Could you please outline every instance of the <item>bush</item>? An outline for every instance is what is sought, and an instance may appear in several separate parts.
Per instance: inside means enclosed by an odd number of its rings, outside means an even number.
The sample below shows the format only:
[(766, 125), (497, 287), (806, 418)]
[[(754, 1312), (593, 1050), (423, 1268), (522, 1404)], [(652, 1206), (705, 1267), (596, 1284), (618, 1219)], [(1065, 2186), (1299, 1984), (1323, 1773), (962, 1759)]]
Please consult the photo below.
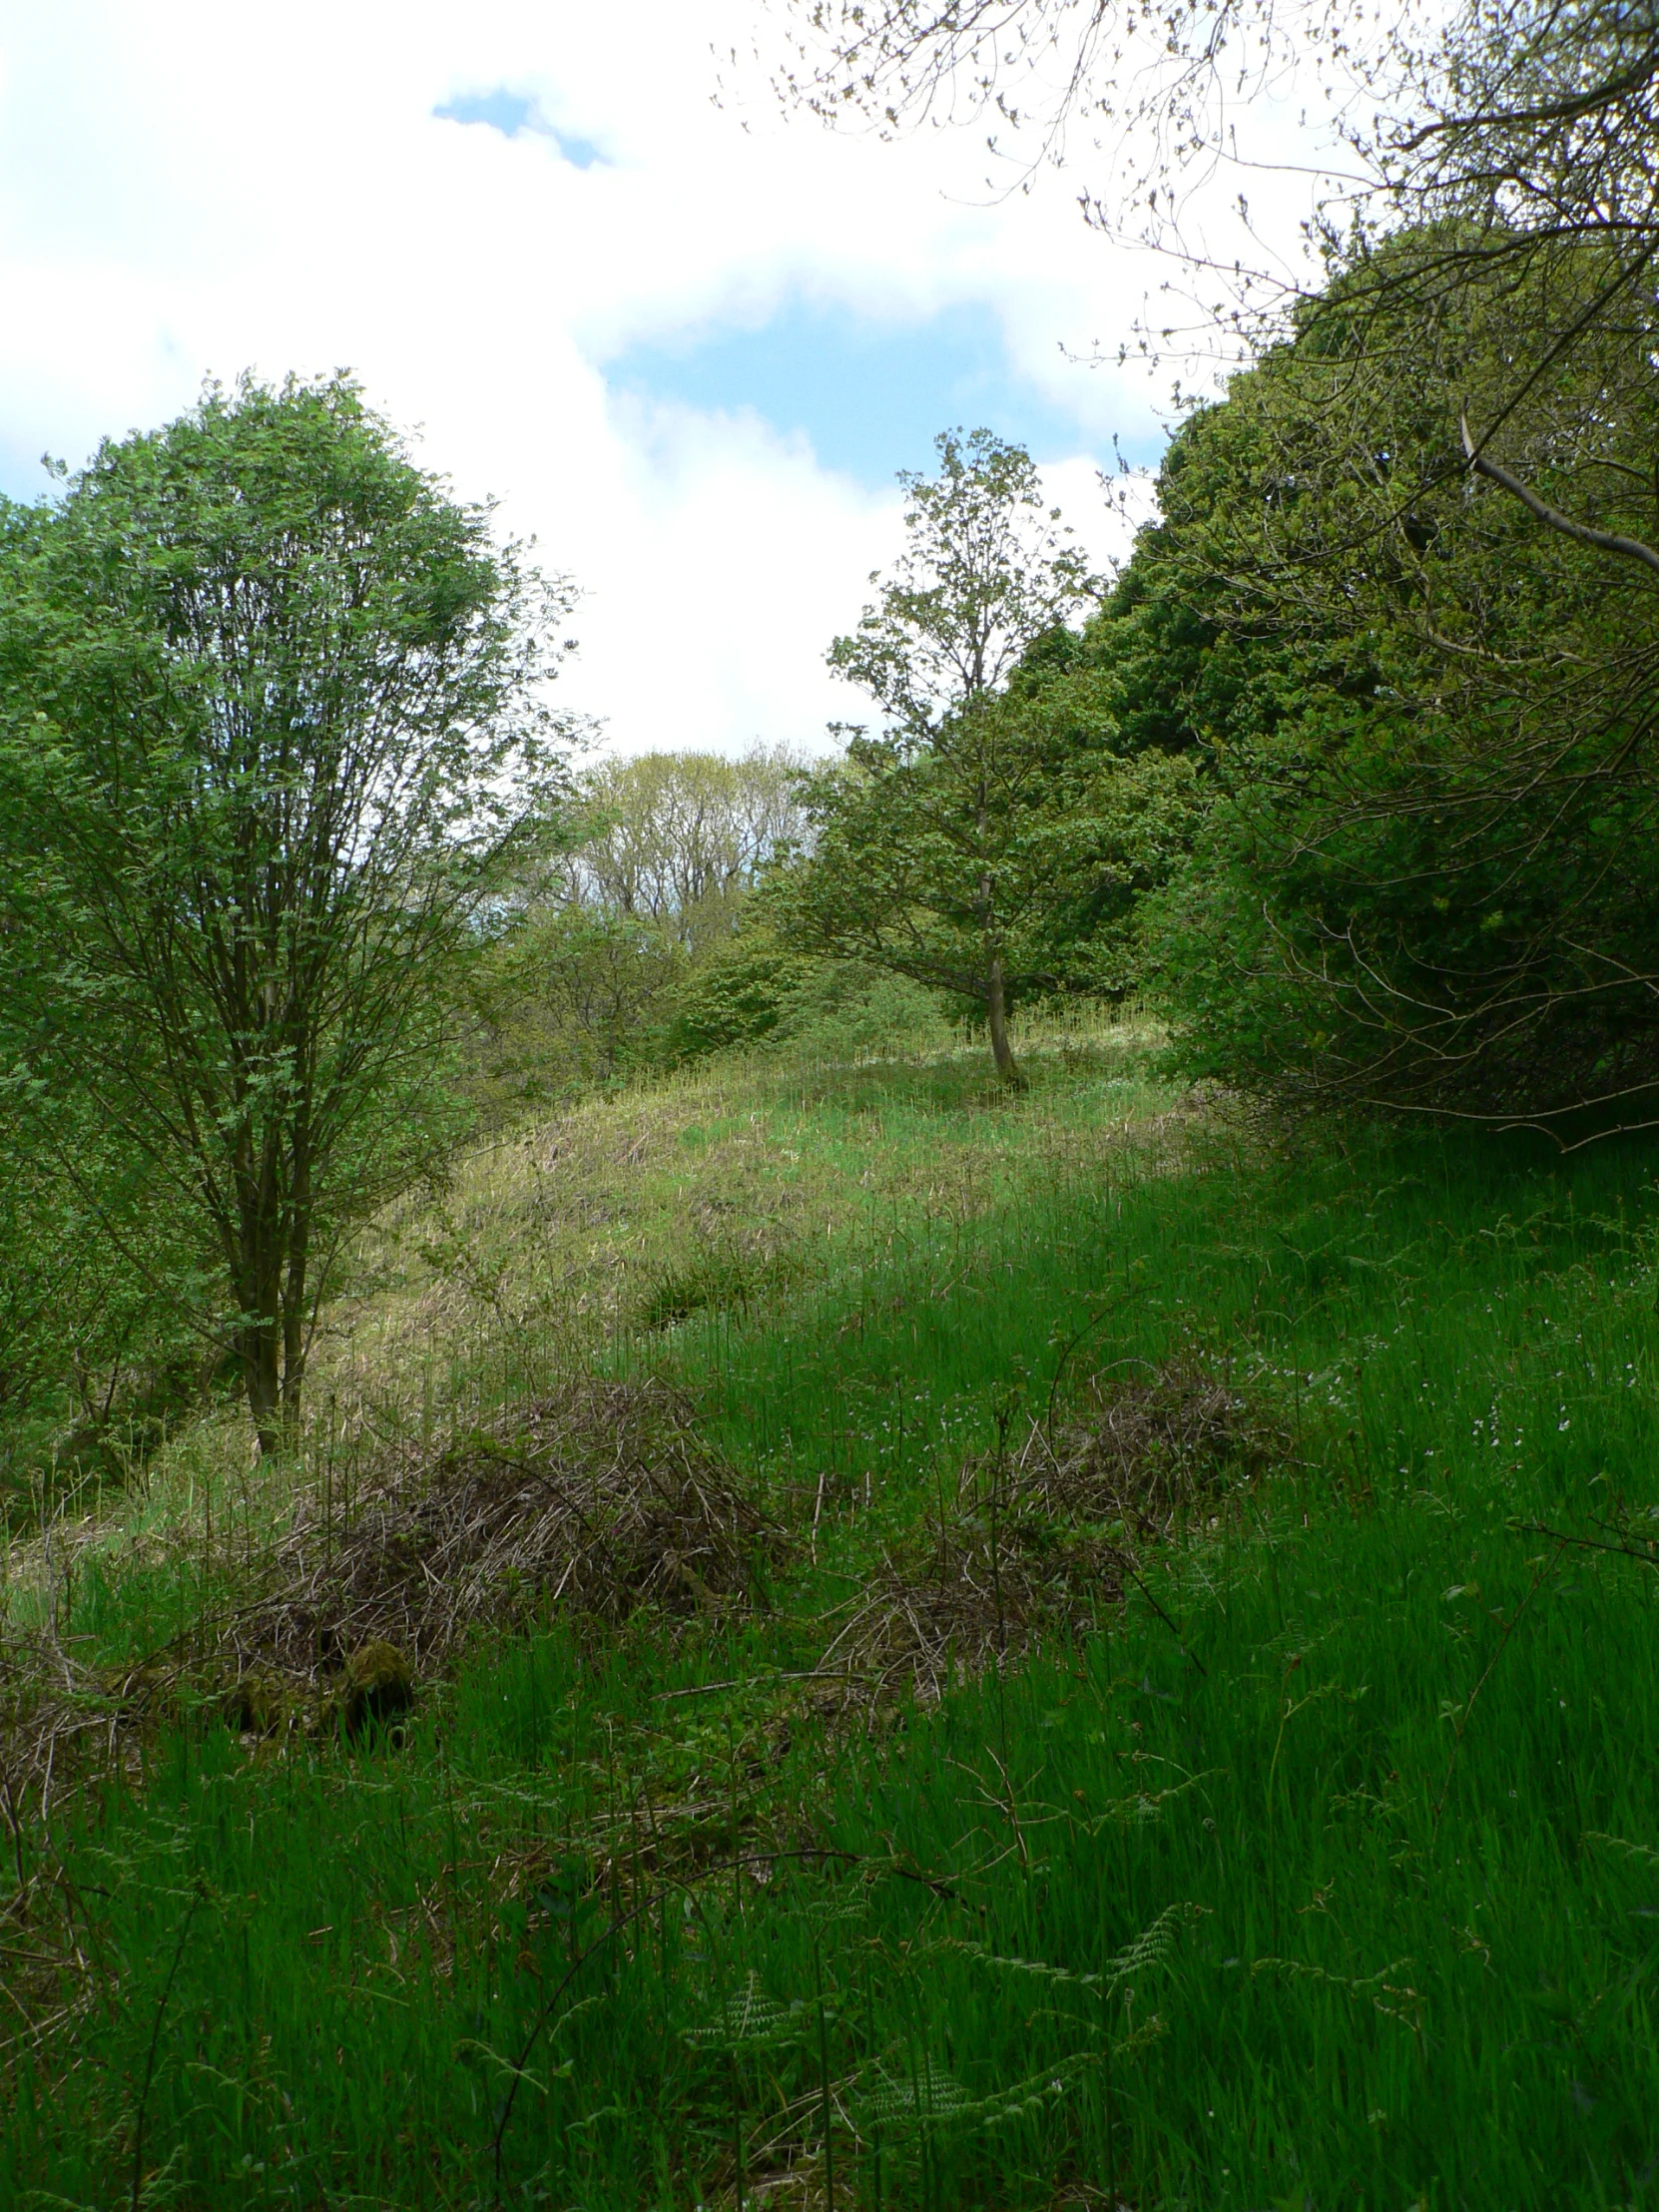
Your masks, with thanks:
[(682, 1065), (724, 1050), (750, 1048), (793, 1049), (820, 1060), (853, 1057), (943, 1031), (949, 1018), (941, 993), (867, 964), (787, 951), (757, 933), (744, 938), (687, 979), (675, 1017), (661, 1035), (660, 1055), (668, 1065)]

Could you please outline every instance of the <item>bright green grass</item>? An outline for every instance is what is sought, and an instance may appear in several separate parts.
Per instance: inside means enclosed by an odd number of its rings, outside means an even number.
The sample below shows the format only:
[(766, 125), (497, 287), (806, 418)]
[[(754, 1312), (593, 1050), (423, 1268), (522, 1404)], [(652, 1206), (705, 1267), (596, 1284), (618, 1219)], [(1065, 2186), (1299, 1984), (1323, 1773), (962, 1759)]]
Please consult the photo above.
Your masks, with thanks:
[[(145, 2101), (142, 2201), (195, 2206), (486, 2204), (507, 2071), (576, 1954), (654, 1890), (654, 1824), (679, 1805), (678, 1886), (587, 1956), (538, 2033), (502, 2143), (507, 2201), (596, 2208), (727, 2202), (797, 2158), (821, 2207), (827, 2105), (838, 2204), (1013, 2209), (1083, 2185), (1142, 2207), (1583, 2207), (1641, 2202), (1659, 2172), (1659, 2076), (1650, 1993), (1659, 1952), (1659, 1591), (1640, 1561), (1562, 1547), (1525, 1523), (1593, 1536), (1621, 1499), (1640, 1522), (1659, 1502), (1652, 1153), (1611, 1149), (1557, 1166), (1497, 1145), (1362, 1140), (1349, 1155), (1264, 1164), (1218, 1150), (1201, 1172), (1072, 1182), (966, 1227), (912, 1218), (890, 1252), (748, 1323), (694, 1316), (651, 1355), (703, 1389), (721, 1440), (800, 1513), (825, 1480), (819, 1571), (803, 1571), (781, 1616), (730, 1645), (583, 1655), (561, 1635), (478, 1653), (400, 1753), (253, 1762), (215, 1731), (159, 1747), (146, 1789), (64, 1823), (50, 1845), (118, 1995), (10, 2061), (0, 2202), (131, 2203), (136, 2112)], [(1069, 1345), (1071, 1372), (1207, 1351), (1301, 1425), (1303, 1463), (1219, 1518), (1140, 1599), (1087, 1642), (967, 1691), (873, 1743), (829, 1741), (786, 1682), (833, 1632), (816, 1626), (885, 1539), (933, 1511), (940, 1483), (1014, 1405), (1038, 1410)], [(766, 1883), (720, 1867), (782, 1833), (848, 1858), (776, 1862)]]

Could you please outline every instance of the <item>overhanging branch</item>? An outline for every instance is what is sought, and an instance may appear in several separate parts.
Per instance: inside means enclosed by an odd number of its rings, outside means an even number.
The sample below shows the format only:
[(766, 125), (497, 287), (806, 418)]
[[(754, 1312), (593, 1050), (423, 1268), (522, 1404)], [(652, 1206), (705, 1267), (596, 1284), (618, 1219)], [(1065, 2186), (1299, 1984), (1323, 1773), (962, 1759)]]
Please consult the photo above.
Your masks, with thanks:
[(1644, 542), (1618, 533), (1604, 531), (1577, 521), (1546, 502), (1520, 479), (1480, 451), (1470, 433), (1465, 412), (1460, 412), (1460, 431), (1470, 471), (1492, 481), (1518, 500), (1541, 523), (1578, 543), (1644, 564), (1659, 575), (1659, 551)]

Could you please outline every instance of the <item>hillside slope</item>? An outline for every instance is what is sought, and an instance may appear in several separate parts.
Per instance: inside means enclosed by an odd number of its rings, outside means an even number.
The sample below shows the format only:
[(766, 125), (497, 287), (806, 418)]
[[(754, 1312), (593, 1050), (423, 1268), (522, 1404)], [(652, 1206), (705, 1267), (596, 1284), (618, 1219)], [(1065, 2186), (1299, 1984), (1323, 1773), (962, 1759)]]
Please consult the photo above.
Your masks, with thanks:
[[(842, 1069), (737, 1068), (589, 1106), (475, 1161), (441, 1204), (387, 1223), (322, 1351), (304, 1466), (256, 1478), (226, 1425), (178, 1440), (146, 1497), (11, 1563), (7, 1764), (12, 1889), (0, 1935), (10, 2004), (0, 2201), (39, 2204), (736, 2206), (1612, 2205), (1639, 2197), (1659, 2156), (1651, 1991), (1659, 1914), (1655, 1669), (1655, 1196), (1645, 1147), (1552, 1162), (1526, 1146), (1363, 1134), (1286, 1144), (1159, 1087), (1133, 1030), (1032, 1055), (1033, 1090), (1010, 1102), (958, 1058)], [(381, 1708), (346, 1663), (378, 1641), (415, 1662), (412, 1709)]]

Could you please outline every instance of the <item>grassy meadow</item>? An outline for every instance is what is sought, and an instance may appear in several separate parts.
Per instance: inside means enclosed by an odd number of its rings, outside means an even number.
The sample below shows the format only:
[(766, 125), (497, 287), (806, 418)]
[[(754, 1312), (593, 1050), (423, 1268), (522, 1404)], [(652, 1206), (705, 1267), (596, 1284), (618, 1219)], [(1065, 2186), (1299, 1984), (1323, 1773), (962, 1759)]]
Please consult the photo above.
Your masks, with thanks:
[[(738, 1062), (588, 1102), (479, 1152), (443, 1194), (385, 1219), (326, 1318), (302, 1455), (261, 1470), (229, 1415), (179, 1433), (121, 1495), (63, 1495), (7, 1547), (0, 1855), (0, 2205), (106, 2207), (954, 2208), (1518, 2208), (1640, 2205), (1659, 2185), (1659, 1203), (1652, 1146), (1631, 1138), (1559, 1159), (1536, 1141), (1348, 1130), (1285, 1136), (1158, 1078), (1155, 1035), (1131, 1025), (1030, 1039), (1028, 1093), (1005, 1097), (966, 1051), (830, 1066)], [(467, 1549), (444, 1485), (489, 1506), (544, 1463), (542, 1411), (576, 1376), (625, 1408), (629, 1543), (584, 1551), (579, 1605), (528, 1551)], [(402, 1721), (348, 1729), (301, 1667), (259, 1658), (251, 1620), (312, 1635), (392, 1526), (433, 1638)], [(558, 1449), (610, 1449), (570, 1413)]]

